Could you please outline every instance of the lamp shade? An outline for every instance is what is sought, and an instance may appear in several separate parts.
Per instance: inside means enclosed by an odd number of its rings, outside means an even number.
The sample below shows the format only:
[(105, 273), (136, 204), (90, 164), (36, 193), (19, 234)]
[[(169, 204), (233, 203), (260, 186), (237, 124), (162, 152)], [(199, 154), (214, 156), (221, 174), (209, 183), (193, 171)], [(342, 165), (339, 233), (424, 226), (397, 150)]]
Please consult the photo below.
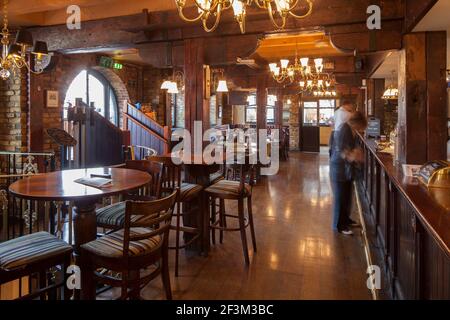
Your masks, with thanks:
[(21, 29), (17, 32), (15, 44), (32, 47), (34, 43), (33, 40), (32, 34), (28, 31), (24, 29)]
[(277, 67), (277, 64), (275, 63), (270, 63), (269, 66), (270, 72), (271, 70), (272, 74)]
[(393, 100), (398, 99), (399, 92), (398, 89), (391, 86), (385, 91), (382, 97), (382, 99), (387, 100)]
[(170, 85), (168, 91), (169, 94), (177, 94), (179, 93), (178, 89), (177, 84), (176, 82), (170, 82)]
[(48, 55), (48, 50), (47, 43), (42, 41), (36, 41), (34, 48), (32, 52), (33, 54), (40, 55)]
[(309, 62), (309, 58), (301, 58), (300, 60), (302, 67), (306, 68), (308, 66)]
[(285, 59), (281, 59), (283, 60), (280, 60), (281, 66), (282, 69), (286, 69), (287, 68), (289, 64), (289, 60)]
[(167, 80), (166, 80), (162, 83), (161, 88), (161, 90), (168, 90), (170, 87), (171, 81)]
[(21, 50), (22, 48), (17, 44), (14, 44), (10, 45), (8, 53), (9, 53), (9, 55), (14, 57), (15, 58), (20, 58), (21, 56)]
[(220, 92), (229, 92), (228, 88), (227, 83), (225, 80), (220, 80), (218, 84), (217, 90), (215, 91)]

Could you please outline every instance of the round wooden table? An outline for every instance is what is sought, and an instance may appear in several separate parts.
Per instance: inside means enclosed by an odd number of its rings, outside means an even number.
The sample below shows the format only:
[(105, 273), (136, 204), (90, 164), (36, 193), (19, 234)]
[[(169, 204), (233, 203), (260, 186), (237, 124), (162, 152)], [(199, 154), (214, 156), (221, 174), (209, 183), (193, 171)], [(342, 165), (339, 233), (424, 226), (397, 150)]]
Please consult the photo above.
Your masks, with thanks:
[[(79, 250), (81, 245), (96, 239), (97, 230), (96, 221), (96, 203), (100, 198), (121, 194), (125, 192), (139, 188), (151, 182), (151, 177), (148, 173), (136, 170), (117, 168), (96, 168), (92, 169), (84, 169), (60, 171), (32, 176), (18, 181), (14, 183), (9, 187), (9, 191), (16, 197), (29, 200), (44, 201), (73, 201), (75, 206), (74, 213), (74, 241), (75, 239), (74, 251), (76, 262), (79, 266)], [(91, 176), (91, 174), (111, 174), (112, 184), (102, 189), (86, 186), (75, 182), (77, 179)]]

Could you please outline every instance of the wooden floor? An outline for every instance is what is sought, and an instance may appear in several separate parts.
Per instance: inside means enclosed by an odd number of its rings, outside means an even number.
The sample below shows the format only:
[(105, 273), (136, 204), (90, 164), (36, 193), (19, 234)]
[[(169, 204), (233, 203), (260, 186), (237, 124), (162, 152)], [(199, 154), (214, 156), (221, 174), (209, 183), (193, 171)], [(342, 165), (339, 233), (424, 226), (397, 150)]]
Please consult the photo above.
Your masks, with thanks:
[[(357, 236), (349, 237), (334, 233), (331, 228), (331, 215), (332, 197), (328, 176), (329, 170), (327, 153), (314, 154), (292, 153), (290, 160), (281, 164), (280, 173), (276, 176), (264, 178), (254, 190), (254, 210), (258, 252), (251, 252), (251, 267), (245, 268), (239, 233), (226, 233), (223, 245), (215, 244), (207, 258), (192, 253), (187, 255), (183, 252), (180, 268), (180, 278), (173, 277), (173, 252), (171, 251), (171, 276), (174, 299), (371, 299), (370, 294), (366, 286), (366, 265), (361, 238)], [(142, 291), (142, 296), (146, 299), (164, 299), (160, 278), (156, 279)], [(111, 294), (104, 294), (102, 298), (110, 298)], [(230, 211), (236, 206), (228, 205)]]

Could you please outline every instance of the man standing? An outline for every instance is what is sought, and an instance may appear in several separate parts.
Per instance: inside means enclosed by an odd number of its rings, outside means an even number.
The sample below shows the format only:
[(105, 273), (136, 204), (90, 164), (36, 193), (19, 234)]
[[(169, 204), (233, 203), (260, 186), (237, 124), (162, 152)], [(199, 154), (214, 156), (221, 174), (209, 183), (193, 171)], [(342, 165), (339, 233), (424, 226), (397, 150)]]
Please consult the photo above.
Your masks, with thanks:
[(336, 110), (334, 118), (335, 119), (334, 124), (334, 129), (335, 131), (339, 130), (342, 126), (342, 125), (348, 121), (351, 116), (351, 115), (355, 110), (352, 103), (348, 100), (344, 100), (342, 105)]

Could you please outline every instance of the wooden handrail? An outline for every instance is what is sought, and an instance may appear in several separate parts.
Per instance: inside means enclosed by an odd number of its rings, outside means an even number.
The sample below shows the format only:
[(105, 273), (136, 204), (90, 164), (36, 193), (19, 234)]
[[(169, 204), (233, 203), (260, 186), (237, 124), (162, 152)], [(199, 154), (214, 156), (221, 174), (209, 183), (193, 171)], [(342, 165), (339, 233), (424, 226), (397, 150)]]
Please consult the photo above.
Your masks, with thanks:
[(123, 116), (126, 118), (130, 120), (139, 126), (150, 134), (154, 136), (158, 139), (162, 141), (167, 144), (169, 144), (169, 140), (162, 136), (161, 135), (161, 134), (150, 128), (145, 125), (128, 114), (127, 113), (123, 113)]
[[(130, 107), (136, 111), (140, 112), (141, 114), (153, 124), (159, 128), (163, 130), (164, 128), (164, 126), (163, 126), (153, 119), (148, 116), (144, 113), (131, 104), (128, 103), (128, 107)], [(125, 114), (129, 115), (128, 112), (128, 110), (126, 110)]]

